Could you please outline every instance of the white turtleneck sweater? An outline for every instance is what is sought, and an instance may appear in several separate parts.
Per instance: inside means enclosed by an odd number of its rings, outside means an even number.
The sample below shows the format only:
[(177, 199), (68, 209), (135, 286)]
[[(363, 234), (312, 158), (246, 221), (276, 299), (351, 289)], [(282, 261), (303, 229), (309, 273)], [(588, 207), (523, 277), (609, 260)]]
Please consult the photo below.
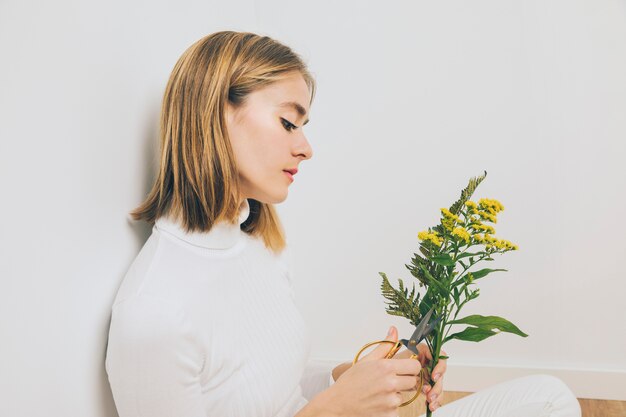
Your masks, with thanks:
[(241, 231), (240, 226), (248, 217), (250, 209), (246, 199), (240, 207), (239, 225), (218, 222), (209, 232), (186, 233), (181, 225), (163, 217), (156, 221), (151, 234), (126, 273), (113, 305), (105, 365), (119, 417), (292, 417), (316, 395), (334, 382), (329, 365), (309, 359), (311, 341), (305, 323), (294, 302), (294, 294), (285, 254), (276, 256), (264, 246), (263, 241)]

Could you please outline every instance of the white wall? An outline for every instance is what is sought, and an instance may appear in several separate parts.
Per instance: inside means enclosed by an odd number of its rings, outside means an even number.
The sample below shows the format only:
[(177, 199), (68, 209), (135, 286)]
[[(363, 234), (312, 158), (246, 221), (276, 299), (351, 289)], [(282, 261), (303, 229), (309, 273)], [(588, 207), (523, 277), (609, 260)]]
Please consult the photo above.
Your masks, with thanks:
[(306, 130), (315, 156), (302, 164), (287, 201), (278, 207), (286, 227), (299, 305), (314, 337), (313, 356), (338, 362), (351, 360), (363, 343), (383, 338), (390, 323), (398, 326), (402, 336), (410, 331), (408, 323), (385, 313), (378, 272), (411, 281), (406, 264), (417, 247), (416, 233), (437, 221), (438, 209), (452, 203), (469, 178), (487, 170), (489, 174), (475, 195), (500, 199), (507, 209), (499, 216), (498, 235), (520, 244), (520, 251), (503, 256), (497, 263), (510, 271), (485, 278), (480, 285), (482, 295), (463, 312), (502, 315), (530, 334), (528, 339), (502, 333), (481, 343), (451, 342), (445, 348), (450, 355), (446, 390), (474, 390), (525, 372), (549, 372), (564, 378), (580, 397), (626, 399), (626, 334), (620, 302), (626, 289), (622, 261), (626, 252), (624, 217), (626, 105), (626, 6), (619, 0), (401, 2), (391, 7), (378, 2), (319, 2), (303, 4), (281, 0), (210, 2), (22, 2), (6, 0), (0, 3), (0, 231), (0, 416), (116, 416), (103, 366), (109, 308), (124, 272), (149, 234), (148, 226), (131, 222), (126, 214), (143, 200), (153, 180), (159, 107), (162, 91), (176, 59), (192, 42), (209, 33), (224, 29), (256, 31), (280, 39), (306, 58), (320, 85)]
[[(527, 339), (505, 333), (479, 343), (452, 341), (445, 348), (451, 357), (446, 389), (471, 391), (526, 372), (548, 372), (564, 378), (579, 397), (626, 399), (626, 335), (622, 302), (626, 288), (623, 262), (625, 254), (626, 129), (626, 4), (619, 1), (493, 1), (405, 2), (403, 7), (389, 7), (378, 2), (366, 7), (346, 6), (339, 2), (316, 7), (314, 18), (274, 21), (273, 33), (290, 40), (308, 57), (321, 85), (308, 127), (315, 154), (298, 175), (284, 206), (300, 303), (316, 337), (314, 352), (321, 358), (350, 361), (365, 342), (384, 338), (389, 323), (397, 324), (402, 334), (411, 334), (408, 322), (385, 313), (378, 272), (411, 281), (412, 277), (404, 266), (418, 249), (416, 233), (437, 221), (440, 207), (450, 206), (469, 179), (487, 169), (488, 175), (475, 196), (498, 198), (506, 207), (496, 226), (497, 235), (519, 243), (520, 251), (504, 255), (496, 263), (510, 271), (491, 275), (480, 282), (481, 297), (469, 304), (463, 312), (507, 317), (530, 335)], [(260, 20), (270, 19), (273, 12), (267, 7)], [(284, 13), (295, 14), (301, 11), (293, 5)]]

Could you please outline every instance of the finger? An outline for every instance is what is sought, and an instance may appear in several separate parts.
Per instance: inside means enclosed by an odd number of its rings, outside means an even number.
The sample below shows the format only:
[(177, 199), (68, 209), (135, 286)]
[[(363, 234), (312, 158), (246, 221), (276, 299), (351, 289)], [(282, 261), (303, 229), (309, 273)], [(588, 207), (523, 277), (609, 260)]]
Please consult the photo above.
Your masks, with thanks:
[(396, 389), (399, 391), (415, 391), (418, 387), (419, 381), (416, 377), (412, 376), (398, 376), (396, 380)]
[(434, 386), (426, 395), (426, 396), (428, 403), (437, 403), (441, 404), (443, 401), (444, 394), (441, 386)]
[(433, 401), (436, 399), (440, 400), (440, 398), (443, 394), (443, 378), (442, 376), (432, 388), (427, 395), (429, 399), (429, 401)]
[(433, 371), (432, 378), (433, 381), (438, 382), (440, 378), (442, 378), (447, 369), (447, 364), (443, 363), (440, 362), (434, 369)]
[(429, 403), (429, 407), (431, 411), (435, 411), (436, 409), (440, 407), (440, 403), (437, 401), (438, 402)]
[(429, 349), (427, 345), (423, 343), (419, 343), (417, 347), (419, 354), (420, 359), (423, 365), (424, 366), (425, 366), (432, 360), (432, 356)]
[(430, 372), (428, 368), (424, 368), (423, 373), (424, 371), (424, 381), (428, 383), (432, 383), (432, 380)]
[(441, 375), (434, 383), (433, 389), (435, 389), (439, 391), (441, 391), (443, 386), (443, 382), (445, 377), (444, 375)]
[(389, 361), (392, 367), (392, 370), (398, 375), (409, 375), (418, 376), (422, 368), (420, 362), (414, 359), (398, 359), (393, 361)]
[(432, 402), (432, 403), (427, 400), (424, 403), (426, 408), (431, 410), (432, 411), (433, 411), (439, 407), (440, 407), (440, 403), (438, 401)]
[(394, 356), (393, 359), (406, 359), (410, 358), (413, 353), (409, 350), (405, 349), (401, 351)]
[(421, 343), (417, 346), (424, 351), (424, 353), (429, 360), (432, 360), (432, 355), (428, 346), (424, 343)]
[[(440, 359), (437, 364), (433, 370), (433, 380), (435, 381), (446, 372), (447, 368), (447, 360), (445, 359)], [(443, 350), (442, 352), (443, 355), (447, 356)]]

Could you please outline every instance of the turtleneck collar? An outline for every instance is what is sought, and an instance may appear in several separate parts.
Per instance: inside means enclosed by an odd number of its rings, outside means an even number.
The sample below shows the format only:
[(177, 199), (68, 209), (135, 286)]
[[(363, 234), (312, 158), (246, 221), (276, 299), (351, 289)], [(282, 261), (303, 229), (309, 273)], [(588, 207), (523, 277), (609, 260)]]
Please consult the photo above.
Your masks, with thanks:
[(185, 231), (181, 224), (169, 218), (164, 216), (157, 219), (154, 226), (159, 230), (170, 234), (177, 238), (196, 246), (212, 249), (228, 249), (234, 246), (239, 240), (244, 232), (240, 228), (241, 224), (246, 221), (249, 216), (250, 211), (250, 207), (247, 199), (244, 199), (239, 208), (239, 224), (233, 224), (223, 221), (217, 223), (207, 232), (193, 232), (189, 233)]

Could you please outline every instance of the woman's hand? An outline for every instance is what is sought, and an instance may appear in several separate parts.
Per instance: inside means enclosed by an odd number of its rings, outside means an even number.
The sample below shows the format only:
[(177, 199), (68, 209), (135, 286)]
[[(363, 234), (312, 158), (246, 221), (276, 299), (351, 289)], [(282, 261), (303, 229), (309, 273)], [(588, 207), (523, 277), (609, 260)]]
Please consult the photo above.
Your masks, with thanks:
[[(433, 388), (427, 381), (431, 380), (427, 367), (432, 360), (432, 356), (427, 345), (421, 342), (417, 347), (419, 354), (417, 359), (425, 370), (427, 375), (427, 377), (423, 387), (423, 393), (427, 396), (428, 406), (432, 412), (441, 405), (444, 397), (443, 384), (443, 376), (447, 368), (447, 364), (445, 359), (440, 359), (433, 371), (433, 375), (432, 380), (436, 381)], [(404, 359), (409, 358), (413, 353), (406, 349), (405, 349), (395, 354), (394, 359)], [(441, 349), (441, 354), (447, 356), (446, 352)]]
[[(390, 360), (385, 358), (390, 348), (390, 344), (380, 344), (368, 354), (361, 357), (358, 362), (343, 372), (333, 385), (316, 396), (309, 403), (308, 410), (303, 410), (302, 417), (310, 415), (327, 415), (347, 417), (398, 417), (398, 408), (403, 401), (401, 392), (406, 391), (410, 392), (416, 390), (421, 368), (420, 362), (414, 359), (402, 359)], [(397, 331), (393, 325), (391, 330), (385, 339), (397, 341)]]

